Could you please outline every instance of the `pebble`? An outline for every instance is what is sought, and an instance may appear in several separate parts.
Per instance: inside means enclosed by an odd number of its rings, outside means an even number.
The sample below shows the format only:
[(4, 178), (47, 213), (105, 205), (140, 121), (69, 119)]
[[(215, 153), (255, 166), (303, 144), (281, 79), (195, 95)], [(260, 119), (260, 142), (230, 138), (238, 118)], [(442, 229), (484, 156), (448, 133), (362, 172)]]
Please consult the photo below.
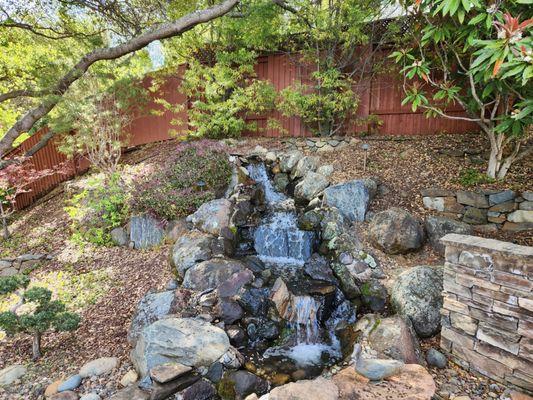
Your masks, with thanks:
[(82, 377), (79, 375), (72, 375), (65, 380), (58, 386), (57, 391), (60, 392), (71, 391), (79, 387), (82, 381)]

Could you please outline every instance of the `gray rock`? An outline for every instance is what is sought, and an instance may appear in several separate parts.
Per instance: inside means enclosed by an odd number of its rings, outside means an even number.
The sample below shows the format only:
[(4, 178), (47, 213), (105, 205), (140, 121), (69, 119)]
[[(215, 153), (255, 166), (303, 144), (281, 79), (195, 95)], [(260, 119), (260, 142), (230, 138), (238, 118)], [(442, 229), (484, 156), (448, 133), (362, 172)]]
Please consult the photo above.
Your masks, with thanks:
[(326, 188), (330, 184), (329, 179), (317, 173), (313, 172), (308, 172), (303, 179), (296, 185), (294, 195), (297, 200), (301, 200), (310, 201), (314, 198)]
[(361, 299), (364, 305), (369, 308), (371, 312), (381, 312), (384, 310), (387, 303), (388, 294), (387, 290), (384, 285), (374, 279), (372, 279), (367, 282), (361, 285), (360, 289), (361, 293)]
[(156, 219), (148, 215), (142, 215), (138, 216), (132, 216), (130, 220), (130, 239), (133, 243), (134, 249), (141, 249), (148, 248), (159, 245), (164, 240), (164, 231), (162, 223)]
[(22, 365), (12, 365), (7, 367), (6, 367), (0, 371), (0, 386), (6, 386), (11, 384), (18, 379), (19, 379), (26, 374), (26, 368)]
[(119, 365), (119, 360), (115, 357), (103, 357), (91, 361), (83, 365), (79, 371), (79, 375), (83, 378), (102, 375), (108, 373)]
[(62, 382), (58, 387), (58, 392), (61, 392), (74, 390), (80, 386), (82, 381), (82, 377), (80, 375), (76, 374), (69, 377)]
[(224, 298), (219, 300), (215, 310), (217, 317), (218, 315), (225, 325), (230, 325), (237, 321), (241, 319), (244, 313), (242, 307), (234, 300)]
[(533, 201), (533, 192), (529, 191), (530, 192), (522, 192), (522, 196), (525, 200), (529, 201)]
[(514, 191), (510, 190), (505, 190), (491, 195), (489, 195), (489, 205), (491, 206), (497, 204), (498, 204), (512, 200), (516, 197), (516, 193)]
[(149, 370), (158, 365), (170, 362), (174, 362), (193, 367), (208, 367), (226, 353), (230, 346), (228, 337), (223, 330), (199, 319), (187, 318), (167, 318), (154, 323), (143, 330), (131, 355), (132, 360), (137, 370), (141, 376), (146, 376)]
[(442, 267), (436, 266), (416, 266), (404, 272), (398, 276), (393, 285), (391, 293), (391, 301), (392, 305), (397, 312), (407, 318), (411, 321), (416, 332), (421, 337), (430, 337), (436, 334), (440, 331), (440, 311), (443, 301), (441, 293), (443, 289), (443, 274)]
[(521, 210), (517, 210), (508, 215), (507, 218), (510, 221), (516, 223), (533, 223), (533, 211)]
[(98, 394), (94, 393), (87, 393), (89, 394), (82, 395), (80, 398), (80, 400), (101, 400), (101, 398)]
[(196, 382), (187, 388), (181, 391), (176, 395), (176, 399), (183, 400), (215, 400), (219, 399), (216, 389), (208, 380), (203, 379)]
[(147, 400), (151, 397), (149, 393), (142, 390), (134, 385), (128, 387), (119, 391), (109, 398), (109, 400)]
[(312, 156), (306, 156), (301, 158), (293, 169), (290, 176), (292, 180), (303, 177), (309, 172), (314, 172), (318, 168), (319, 162), (319, 158)]
[(253, 393), (261, 395), (267, 392), (269, 386), (267, 381), (247, 371), (240, 370), (231, 372), (225, 375), (222, 381), (228, 384), (228, 386), (232, 387), (236, 398), (243, 399), (247, 396)]
[(182, 286), (186, 288), (199, 291), (203, 291), (212, 288), (216, 288), (225, 281), (231, 278), (232, 275), (246, 270), (245, 265), (240, 261), (229, 259), (216, 258), (214, 259), (202, 262), (190, 268), (186, 271)]
[(327, 259), (319, 254), (315, 253), (311, 257), (304, 265), (304, 269), (305, 273), (315, 280), (324, 281), (330, 283), (336, 283), (337, 281), (335, 277)]
[(520, 210), (533, 211), (533, 201), (524, 201), (519, 204), (519, 208)]
[(372, 381), (378, 381), (399, 374), (405, 363), (396, 360), (378, 359), (367, 359), (361, 356), (360, 352), (362, 347), (357, 343), (354, 348), (354, 354), (352, 355), (355, 366), (355, 370), (360, 374)]
[(383, 251), (388, 254), (401, 254), (416, 250), (422, 246), (424, 239), (424, 231), (419, 221), (408, 212), (402, 209), (396, 208), (391, 208), (387, 210), (377, 213), (372, 219), (369, 225), (368, 232), (369, 237), (372, 243)]
[(288, 175), (285, 173), (279, 173), (274, 176), (273, 183), (275, 189), (280, 192), (284, 192), (289, 184), (290, 183)]
[(457, 191), (457, 201), (458, 203), (478, 208), (489, 208), (489, 202), (486, 195), (482, 193), (480, 193), (469, 191)]
[(134, 315), (132, 319), (128, 333), (128, 342), (133, 343), (145, 327), (171, 313), (171, 312), (175, 298), (175, 292), (171, 290), (157, 293), (149, 293), (142, 298), (138, 304)]
[(229, 227), (230, 222), (230, 218), (233, 212), (233, 206), (231, 202), (224, 198), (216, 199), (201, 205), (196, 212), (188, 216), (186, 220), (195, 227), (200, 230), (217, 236), (221, 233), (222, 230)]
[(331, 186), (324, 191), (324, 203), (330, 206), (336, 207), (344, 217), (351, 221), (363, 221), (370, 201), (370, 193), (367, 186), (363, 180), (354, 180), (348, 182), (332, 186)]
[(296, 150), (288, 152), (280, 157), (280, 168), (282, 172), (291, 172), (298, 162), (303, 156), (303, 152)]
[(455, 233), (469, 235), (472, 233), (472, 229), (468, 224), (464, 223), (444, 217), (438, 216), (428, 216), (425, 222), (425, 226), (428, 239), (431, 245), (439, 254), (444, 255), (445, 246), (439, 240), (448, 233)]
[(478, 225), (482, 225), (487, 223), (487, 211), (488, 210), (474, 207), (467, 207), (463, 217), (463, 222), (469, 224)]
[(331, 165), (323, 165), (317, 168), (316, 172), (326, 177), (330, 177), (333, 172), (334, 172), (334, 167)]
[(129, 236), (125, 229), (121, 227), (117, 227), (110, 231), (111, 238), (114, 244), (118, 246), (126, 246), (129, 244), (130, 240)]
[(362, 343), (367, 343), (370, 348), (377, 353), (377, 358), (391, 358), (409, 364), (417, 364), (424, 365), (424, 361), (421, 349), (417, 338), (410, 322), (405, 320), (397, 315), (385, 318), (380, 317), (378, 314), (367, 314), (358, 320), (355, 326), (356, 332), (360, 332), (357, 340)]
[(150, 371), (150, 377), (155, 381), (162, 384), (178, 378), (185, 375), (192, 373), (192, 367), (177, 363), (167, 363), (155, 366)]
[(310, 210), (302, 214), (298, 219), (298, 227), (303, 230), (309, 231), (313, 231), (320, 227), (320, 224), (322, 220), (323, 216), (319, 211), (315, 210)]
[(214, 240), (214, 237), (209, 234), (197, 231), (191, 231), (177, 239), (171, 251), (171, 263), (177, 270), (179, 277), (183, 278), (188, 269), (200, 262), (208, 260), (212, 257), (212, 248)]
[(447, 360), (446, 356), (437, 350), (433, 348), (429, 349), (426, 355), (426, 359), (429, 366), (438, 367), (436, 368), (442, 369), (446, 368), (447, 364)]

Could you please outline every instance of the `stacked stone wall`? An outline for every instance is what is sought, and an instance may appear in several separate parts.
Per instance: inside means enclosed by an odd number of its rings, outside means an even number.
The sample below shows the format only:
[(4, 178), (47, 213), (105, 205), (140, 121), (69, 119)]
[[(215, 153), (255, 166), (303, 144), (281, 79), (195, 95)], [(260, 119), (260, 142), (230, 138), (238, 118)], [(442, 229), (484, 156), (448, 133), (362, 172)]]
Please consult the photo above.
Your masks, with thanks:
[(532, 293), (533, 247), (521, 246), (496, 240), (456, 234), (448, 234), (442, 240), (446, 247), (445, 255), (446, 259), (444, 271), (441, 346), (459, 364), (466, 368), (480, 373), (500, 382), (518, 387), (533, 394), (533, 297)]

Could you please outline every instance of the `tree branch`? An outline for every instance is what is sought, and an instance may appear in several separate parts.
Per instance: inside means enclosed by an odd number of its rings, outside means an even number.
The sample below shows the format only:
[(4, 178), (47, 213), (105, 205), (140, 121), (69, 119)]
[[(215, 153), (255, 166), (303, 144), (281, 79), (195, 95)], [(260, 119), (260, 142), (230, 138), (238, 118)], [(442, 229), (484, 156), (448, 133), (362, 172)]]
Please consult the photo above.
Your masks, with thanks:
[(82, 57), (75, 66), (62, 77), (51, 91), (55, 96), (44, 101), (39, 105), (26, 113), (9, 129), (0, 141), (0, 157), (4, 157), (20, 134), (32, 128), (34, 124), (51, 111), (58, 103), (61, 97), (69, 88), (75, 82), (88, 70), (90, 66), (98, 61), (116, 59), (141, 49), (156, 40), (160, 40), (180, 35), (198, 25), (227, 14), (240, 0), (225, 0), (224, 2), (210, 8), (195, 11), (170, 23), (159, 24), (143, 34), (115, 47), (102, 48), (93, 51)]
[(9, 92), (1, 94), (0, 95), (0, 103), (1, 103), (8, 100), (20, 97), (39, 97), (48, 94), (50, 94), (50, 92), (45, 90), (36, 90), (22, 89), (20, 90), (16, 90)]

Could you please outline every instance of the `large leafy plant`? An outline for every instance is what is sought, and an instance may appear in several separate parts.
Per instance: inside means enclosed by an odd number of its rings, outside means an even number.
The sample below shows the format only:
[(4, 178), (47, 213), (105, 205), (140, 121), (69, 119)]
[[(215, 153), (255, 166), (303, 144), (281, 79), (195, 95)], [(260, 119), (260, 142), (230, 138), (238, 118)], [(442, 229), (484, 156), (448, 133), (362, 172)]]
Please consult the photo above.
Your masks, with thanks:
[[(408, 47), (399, 49), (391, 55), (402, 68), (405, 95), (404, 104), (410, 103), (414, 112), (420, 107), (431, 117), (438, 116), (476, 123), (491, 142), (491, 150), (487, 171), (488, 177), (503, 179), (513, 163), (528, 156), (533, 150), (531, 142), (533, 117), (533, 89), (530, 81), (533, 76), (533, 44), (531, 34), (533, 20), (522, 18), (530, 13), (531, 0), (516, 0), (492, 2), (480, 0), (417, 0), (412, 4), (417, 12), (410, 24), (412, 31)], [(448, 110), (456, 103), (464, 110), (466, 115), (459, 115)]]

